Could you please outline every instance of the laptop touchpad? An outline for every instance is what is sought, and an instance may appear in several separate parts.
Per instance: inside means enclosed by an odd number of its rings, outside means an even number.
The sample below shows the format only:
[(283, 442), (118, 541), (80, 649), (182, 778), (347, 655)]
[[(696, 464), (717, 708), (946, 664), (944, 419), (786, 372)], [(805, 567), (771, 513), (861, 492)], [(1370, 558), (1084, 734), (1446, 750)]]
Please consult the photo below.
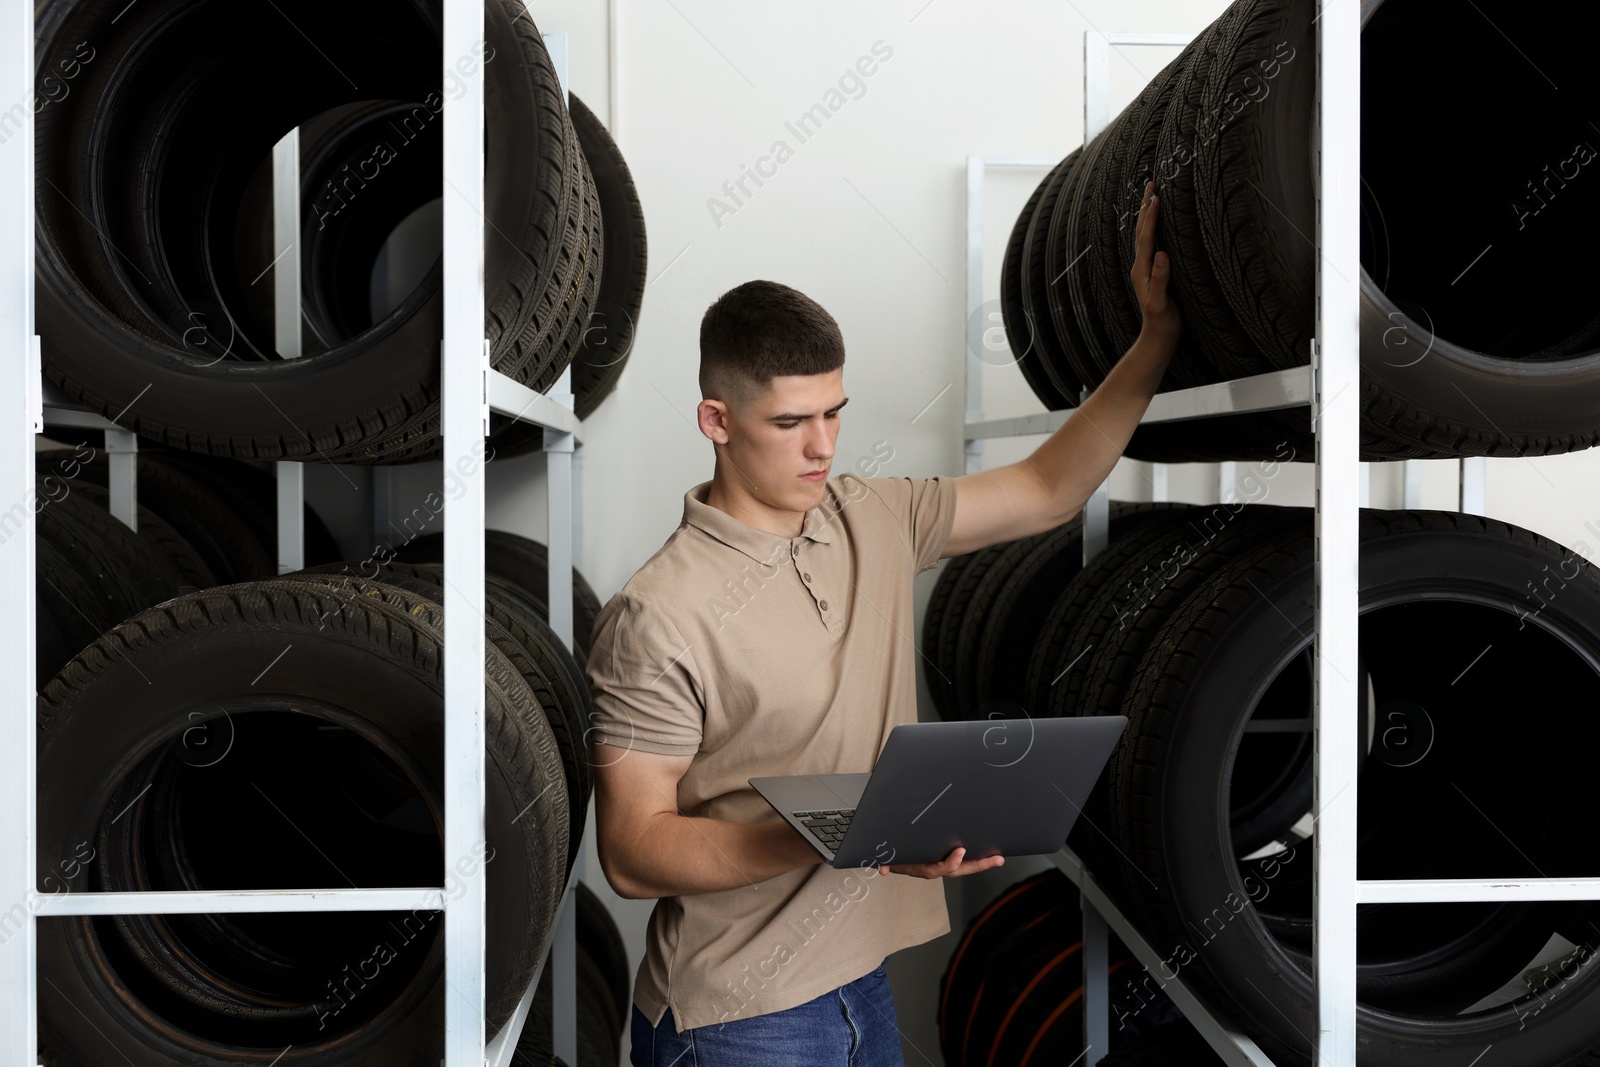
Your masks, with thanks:
[(856, 773), (852, 774), (824, 774), (815, 776), (816, 780), (821, 783), (838, 798), (840, 807), (845, 808), (853, 808), (857, 807), (870, 775), (869, 773)]

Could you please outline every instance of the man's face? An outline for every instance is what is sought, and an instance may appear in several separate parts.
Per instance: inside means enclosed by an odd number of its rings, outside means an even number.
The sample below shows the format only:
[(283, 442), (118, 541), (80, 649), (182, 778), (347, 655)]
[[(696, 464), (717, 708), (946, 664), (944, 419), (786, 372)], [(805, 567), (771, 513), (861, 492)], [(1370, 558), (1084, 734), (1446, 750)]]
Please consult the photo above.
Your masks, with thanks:
[[(727, 440), (719, 445), (732, 466), (729, 475), (739, 480), (746, 490), (771, 507), (800, 512), (815, 506), (823, 499), (840, 426), (839, 410), (845, 405), (841, 368), (823, 375), (774, 377), (768, 390), (743, 409), (728, 409), (723, 422)], [(803, 476), (820, 471), (820, 476), (809, 478)]]

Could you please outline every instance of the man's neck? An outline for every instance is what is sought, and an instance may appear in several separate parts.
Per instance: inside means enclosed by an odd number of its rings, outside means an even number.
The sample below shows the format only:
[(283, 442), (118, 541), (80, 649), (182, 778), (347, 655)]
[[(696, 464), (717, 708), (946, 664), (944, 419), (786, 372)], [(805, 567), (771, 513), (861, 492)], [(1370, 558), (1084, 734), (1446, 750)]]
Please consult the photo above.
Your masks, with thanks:
[(751, 527), (790, 539), (799, 536), (804, 527), (806, 513), (772, 508), (766, 505), (740, 486), (731, 484), (723, 475), (719, 466), (706, 493), (706, 502)]

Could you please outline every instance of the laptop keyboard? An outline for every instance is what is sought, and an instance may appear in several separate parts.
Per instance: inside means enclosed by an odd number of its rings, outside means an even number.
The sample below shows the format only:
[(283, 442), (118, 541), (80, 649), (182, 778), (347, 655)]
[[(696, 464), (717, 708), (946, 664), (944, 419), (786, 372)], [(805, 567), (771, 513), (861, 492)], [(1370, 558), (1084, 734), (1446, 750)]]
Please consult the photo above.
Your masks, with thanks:
[(856, 809), (830, 809), (828, 810), (804, 811), (793, 812), (794, 816), (820, 840), (831, 849), (836, 851), (850, 825)]

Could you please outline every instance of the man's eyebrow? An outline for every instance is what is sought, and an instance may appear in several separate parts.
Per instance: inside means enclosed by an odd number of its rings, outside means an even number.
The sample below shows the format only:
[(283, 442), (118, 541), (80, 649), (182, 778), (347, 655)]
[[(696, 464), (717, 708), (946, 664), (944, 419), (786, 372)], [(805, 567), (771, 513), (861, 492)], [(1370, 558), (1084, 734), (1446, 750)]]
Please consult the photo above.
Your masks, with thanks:
[[(811, 413), (783, 413), (770, 417), (768, 421), (801, 421), (811, 417)], [(850, 398), (846, 398), (833, 407), (828, 409), (823, 414), (836, 412), (844, 407)]]

